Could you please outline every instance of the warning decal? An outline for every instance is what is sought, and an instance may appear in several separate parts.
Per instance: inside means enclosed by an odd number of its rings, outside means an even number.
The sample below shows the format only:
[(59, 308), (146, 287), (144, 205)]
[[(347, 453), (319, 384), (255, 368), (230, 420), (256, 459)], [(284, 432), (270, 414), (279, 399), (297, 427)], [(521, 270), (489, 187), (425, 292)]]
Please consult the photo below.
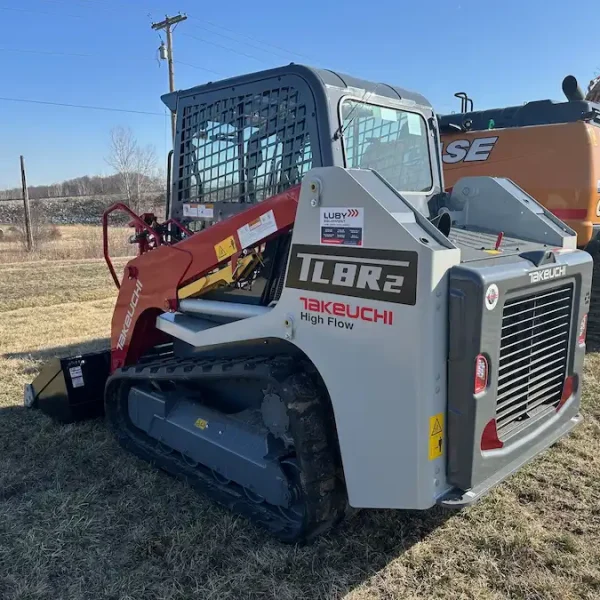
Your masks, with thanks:
[(225, 259), (231, 256), (237, 252), (237, 247), (234, 236), (229, 236), (214, 246), (217, 258), (220, 261)]
[(339, 208), (321, 208), (320, 217), (320, 236), (322, 245), (356, 246), (361, 247), (364, 243), (363, 235), (364, 229), (364, 208)]
[(444, 425), (443, 420), (443, 412), (429, 418), (429, 460), (433, 460), (443, 455), (443, 429)]
[(273, 210), (271, 210), (251, 222), (245, 225), (237, 230), (238, 235), (242, 248), (246, 248), (253, 245), (277, 231), (277, 226)]
[(183, 215), (189, 217), (196, 217), (210, 219), (214, 219), (214, 209), (212, 204), (185, 203), (183, 206)]
[(84, 380), (82, 371), (81, 366), (76, 366), (71, 368), (70, 366), (69, 371), (71, 378), (73, 388), (84, 387)]

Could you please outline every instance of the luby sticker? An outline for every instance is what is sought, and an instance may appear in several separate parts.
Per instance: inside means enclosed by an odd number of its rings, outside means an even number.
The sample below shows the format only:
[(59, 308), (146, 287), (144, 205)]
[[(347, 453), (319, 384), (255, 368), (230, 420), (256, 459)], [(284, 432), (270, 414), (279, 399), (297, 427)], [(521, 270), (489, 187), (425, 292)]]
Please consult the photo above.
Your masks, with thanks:
[(343, 208), (334, 207), (330, 208), (321, 208), (320, 215), (320, 236), (322, 245), (354, 246), (361, 247), (364, 243), (364, 208)]
[(488, 310), (493, 310), (496, 306), (498, 302), (499, 298), (499, 290), (497, 284), (491, 284), (488, 288), (485, 294), (485, 305)]

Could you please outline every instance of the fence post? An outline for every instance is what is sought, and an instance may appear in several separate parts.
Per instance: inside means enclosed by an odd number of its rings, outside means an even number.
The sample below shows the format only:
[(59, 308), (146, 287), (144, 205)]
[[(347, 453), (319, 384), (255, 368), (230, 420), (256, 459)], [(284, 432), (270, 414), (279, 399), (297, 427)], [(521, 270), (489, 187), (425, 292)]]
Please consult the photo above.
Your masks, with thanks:
[(33, 235), (31, 223), (31, 216), (29, 198), (26, 176), (24, 158), (21, 154), (20, 159), (22, 186), (22, 191), (24, 206), (27, 250), (30, 251), (33, 249)]

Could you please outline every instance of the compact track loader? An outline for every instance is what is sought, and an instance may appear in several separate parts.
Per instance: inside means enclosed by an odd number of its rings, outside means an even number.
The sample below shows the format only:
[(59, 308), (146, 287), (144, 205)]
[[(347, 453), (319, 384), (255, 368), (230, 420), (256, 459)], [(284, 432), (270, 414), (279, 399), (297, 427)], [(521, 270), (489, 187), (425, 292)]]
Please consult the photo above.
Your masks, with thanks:
[(516, 183), (554, 214), (575, 230), (578, 237), (578, 247), (589, 252), (594, 258), (593, 290), (588, 328), (588, 340), (600, 346), (600, 103), (600, 85), (598, 80), (592, 80), (585, 95), (572, 75), (563, 80), (562, 86), (567, 102), (553, 102), (549, 100), (532, 101), (523, 105), (477, 111), (473, 110), (473, 101), (463, 92), (456, 94), (461, 100), (461, 112), (440, 117), (445, 183), (450, 188), (460, 179), (466, 176), (490, 176), (507, 177)]
[(451, 193), (444, 192), (437, 118), (424, 96), (388, 85), (376, 84), (328, 71), (292, 65), (168, 94), (163, 101), (178, 116), (167, 223), (159, 224), (153, 215), (136, 216), (121, 204), (108, 210), (104, 220), (105, 248), (109, 213), (125, 209), (133, 219), (140, 251), (119, 277), (106, 256), (119, 292), (112, 323), (110, 352), (53, 360), (25, 390), (25, 402), (66, 422), (104, 413), (124, 448), (178, 477), (289, 543), (309, 539), (342, 520), (347, 507), (413, 509), (467, 506), (568, 432), (580, 421), (579, 407), (592, 269), (592, 257), (576, 249), (576, 234), (510, 180), (476, 176), (456, 182)]

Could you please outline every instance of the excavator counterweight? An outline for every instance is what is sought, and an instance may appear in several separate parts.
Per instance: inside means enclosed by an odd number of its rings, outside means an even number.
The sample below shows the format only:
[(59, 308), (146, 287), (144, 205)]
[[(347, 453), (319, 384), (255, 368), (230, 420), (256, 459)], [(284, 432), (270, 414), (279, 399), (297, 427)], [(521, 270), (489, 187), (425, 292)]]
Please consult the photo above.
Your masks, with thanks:
[(598, 79), (591, 81), (585, 95), (574, 76), (566, 76), (561, 87), (567, 101), (557, 102), (547, 100), (531, 101), (523, 105), (477, 111), (473, 110), (473, 100), (469, 99), (469, 109), (461, 101), (461, 112), (439, 117), (443, 151), (443, 164), (446, 187), (450, 188), (460, 179), (466, 176), (489, 176), (509, 178), (575, 231), (579, 248), (587, 251), (594, 259), (594, 279), (588, 327), (588, 339), (596, 346), (600, 345), (600, 106), (600, 84)]

